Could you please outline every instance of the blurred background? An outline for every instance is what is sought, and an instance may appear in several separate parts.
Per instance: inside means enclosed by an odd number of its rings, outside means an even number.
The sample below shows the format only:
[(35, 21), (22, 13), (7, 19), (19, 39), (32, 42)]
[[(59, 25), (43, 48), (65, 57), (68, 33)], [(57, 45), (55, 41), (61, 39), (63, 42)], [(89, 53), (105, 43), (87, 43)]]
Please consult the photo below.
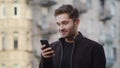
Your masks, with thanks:
[(39, 67), (40, 55), (40, 48), (41, 44), (40, 43), (40, 39), (45, 39), (49, 40), (50, 43), (56, 40), (60, 37), (59, 33), (57, 32), (55, 20), (54, 15), (54, 11), (55, 9), (63, 4), (71, 4), (75, 6), (80, 12), (80, 22), (79, 31), (81, 31), (84, 36), (85, 36), (100, 43), (104, 47), (107, 63), (106, 67), (109, 68), (120, 68), (120, 20), (120, 0), (0, 0), (0, 68), (37, 68)]

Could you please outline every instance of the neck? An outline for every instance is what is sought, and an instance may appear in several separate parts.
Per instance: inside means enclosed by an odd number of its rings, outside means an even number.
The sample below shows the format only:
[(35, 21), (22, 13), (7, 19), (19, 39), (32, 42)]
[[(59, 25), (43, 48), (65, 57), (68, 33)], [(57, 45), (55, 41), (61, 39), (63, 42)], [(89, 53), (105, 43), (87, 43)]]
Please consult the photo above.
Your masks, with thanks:
[(69, 43), (74, 43), (74, 38), (65, 38), (65, 41)]
[(78, 36), (78, 32), (76, 32), (75, 35), (71, 36), (72, 37), (65, 38), (65, 41), (69, 43), (74, 43), (74, 39), (77, 34)]

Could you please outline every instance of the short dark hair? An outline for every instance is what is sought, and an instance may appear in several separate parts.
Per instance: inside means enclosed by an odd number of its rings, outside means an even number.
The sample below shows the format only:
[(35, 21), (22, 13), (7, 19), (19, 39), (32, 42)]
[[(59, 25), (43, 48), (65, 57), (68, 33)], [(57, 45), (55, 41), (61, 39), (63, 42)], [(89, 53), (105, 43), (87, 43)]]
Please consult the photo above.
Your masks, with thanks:
[(79, 10), (78, 12), (77, 8), (75, 8), (71, 5), (67, 4), (68, 5), (63, 5), (59, 7), (59, 8), (55, 10), (54, 16), (56, 17), (58, 15), (65, 13), (67, 13), (71, 19), (73, 19), (74, 22), (79, 16)]

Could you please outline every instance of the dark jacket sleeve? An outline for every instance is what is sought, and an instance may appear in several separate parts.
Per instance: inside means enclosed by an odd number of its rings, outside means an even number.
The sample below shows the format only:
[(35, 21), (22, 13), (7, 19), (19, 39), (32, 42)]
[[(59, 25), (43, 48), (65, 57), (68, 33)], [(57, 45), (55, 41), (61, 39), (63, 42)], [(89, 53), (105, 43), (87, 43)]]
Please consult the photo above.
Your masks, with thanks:
[(47, 58), (47, 59), (42, 57), (41, 55), (40, 65), (39, 63), (39, 68), (53, 68), (52, 65), (52, 58)]
[(102, 46), (98, 44), (96, 44), (93, 48), (93, 68), (106, 68), (106, 60), (104, 50)]

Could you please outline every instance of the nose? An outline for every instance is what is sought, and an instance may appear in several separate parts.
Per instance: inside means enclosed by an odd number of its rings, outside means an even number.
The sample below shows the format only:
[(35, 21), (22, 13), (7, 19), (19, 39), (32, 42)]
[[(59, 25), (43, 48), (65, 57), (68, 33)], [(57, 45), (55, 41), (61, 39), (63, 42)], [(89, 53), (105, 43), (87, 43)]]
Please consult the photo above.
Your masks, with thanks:
[(59, 28), (60, 32), (62, 30), (64, 30), (64, 26), (62, 25), (60, 25)]

